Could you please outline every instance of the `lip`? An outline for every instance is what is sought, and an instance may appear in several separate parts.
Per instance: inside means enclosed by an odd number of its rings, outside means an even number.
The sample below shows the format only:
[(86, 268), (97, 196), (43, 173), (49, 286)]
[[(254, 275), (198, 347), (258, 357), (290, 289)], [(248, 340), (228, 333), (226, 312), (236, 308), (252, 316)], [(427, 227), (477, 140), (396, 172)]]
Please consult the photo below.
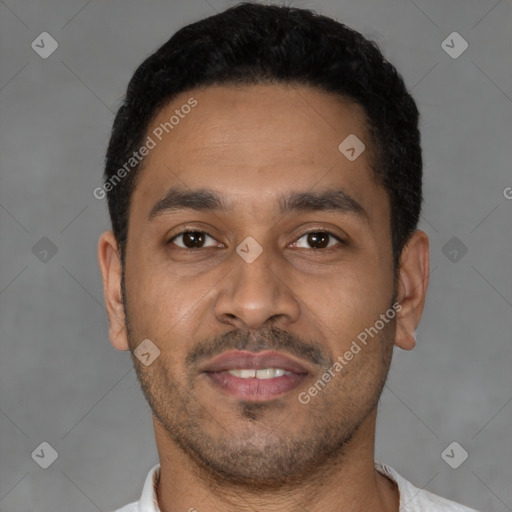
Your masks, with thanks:
[(291, 357), (275, 351), (268, 351), (256, 353), (252, 352), (236, 350), (225, 353), (206, 363), (201, 369), (202, 372), (219, 372), (237, 369), (251, 369), (280, 368), (298, 374), (307, 374), (311, 373), (304, 364), (302, 364)]
[[(243, 351), (231, 351), (215, 358), (202, 368), (202, 373), (207, 376), (209, 382), (217, 389), (230, 396), (249, 401), (264, 401), (274, 399), (300, 386), (312, 372), (308, 371), (306, 366), (286, 355), (273, 351), (254, 353)], [(225, 372), (229, 370), (240, 369), (264, 369), (266, 368), (280, 368), (293, 373), (267, 379), (249, 378), (241, 378)]]

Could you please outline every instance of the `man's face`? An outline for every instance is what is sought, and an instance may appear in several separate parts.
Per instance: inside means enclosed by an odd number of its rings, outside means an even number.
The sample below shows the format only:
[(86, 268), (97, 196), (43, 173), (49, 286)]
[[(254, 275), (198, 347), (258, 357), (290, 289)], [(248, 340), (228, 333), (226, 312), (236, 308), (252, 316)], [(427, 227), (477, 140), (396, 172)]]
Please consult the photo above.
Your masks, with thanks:
[[(332, 95), (304, 87), (264, 85), (242, 87), (211, 87), (182, 94), (161, 110), (147, 132), (157, 143), (147, 156), (131, 200), (125, 274), (128, 343), (132, 351), (145, 339), (150, 339), (162, 352), (148, 367), (134, 357), (137, 374), (162, 435), (216, 472), (234, 480), (270, 481), (280, 476), (305, 474), (340, 452), (357, 431), (372, 419), (390, 365), (396, 325), (391, 319), (363, 344), (356, 340), (393, 305), (394, 293), (389, 204), (385, 190), (374, 183), (369, 161), (370, 146), (361, 108)], [(213, 358), (240, 349), (246, 352), (277, 351), (301, 366), (289, 375), (257, 381), (211, 371)], [(206, 188), (222, 197), (227, 209), (160, 209), (150, 218), (150, 212), (174, 186), (187, 193)], [(327, 191), (342, 191), (355, 202), (345, 201), (341, 209), (300, 208), (280, 211), (285, 197), (299, 193), (321, 194)], [(152, 133), (192, 96), (198, 103), (160, 140)], [(352, 162), (337, 147), (351, 133), (366, 144), (366, 150)], [(361, 350), (334, 371), (333, 364), (352, 348), (355, 339)], [(308, 391), (331, 368), (331, 380), (314, 393)], [(267, 361), (265, 368), (285, 365)]]

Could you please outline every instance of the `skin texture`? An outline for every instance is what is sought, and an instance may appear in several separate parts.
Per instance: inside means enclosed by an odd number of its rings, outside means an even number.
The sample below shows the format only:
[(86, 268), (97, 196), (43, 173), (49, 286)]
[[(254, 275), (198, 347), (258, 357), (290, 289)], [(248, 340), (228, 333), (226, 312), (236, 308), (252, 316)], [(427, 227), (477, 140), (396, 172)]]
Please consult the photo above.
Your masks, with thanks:
[[(396, 485), (373, 469), (377, 405), (389, 369), (394, 345), (408, 351), (414, 347), (414, 334), (423, 310), (429, 271), (428, 238), (423, 231), (415, 231), (402, 254), (397, 282), (393, 274), (389, 202), (385, 190), (376, 184), (370, 166), (370, 147), (362, 107), (307, 86), (255, 85), (251, 86), (214, 86), (182, 93), (160, 111), (148, 130), (148, 135), (192, 97), (199, 102), (147, 156), (131, 200), (125, 272), (126, 305), (121, 290), (122, 270), (116, 241), (111, 231), (101, 234), (98, 250), (112, 343), (119, 350), (133, 350), (145, 339), (150, 339), (162, 352), (148, 367), (133, 356), (136, 373), (151, 408), (161, 468), (157, 499), (162, 512), (190, 510), (233, 511), (398, 511), (399, 499)], [(254, 351), (270, 348), (288, 354), (304, 364), (311, 374), (300, 388), (268, 401), (252, 402), (230, 396), (214, 387), (198, 368), (205, 360), (236, 348)], [(331, 188), (342, 189), (365, 209), (367, 216), (329, 211), (278, 213), (278, 196), (294, 192), (320, 192)], [(224, 195), (231, 211), (167, 211), (148, 221), (148, 213), (170, 188), (179, 185), (189, 191), (207, 187)], [(383, 315), (397, 301), (401, 309), (308, 404), (302, 404), (296, 395), (309, 389), (363, 331)], [(337, 148), (351, 132), (365, 143), (367, 149), (352, 163)], [(248, 235), (254, 238), (264, 251), (250, 264), (235, 249)], [(173, 237), (187, 229), (207, 232), (191, 252), (186, 250), (186, 236)], [(310, 240), (306, 232), (330, 231), (335, 236)]]

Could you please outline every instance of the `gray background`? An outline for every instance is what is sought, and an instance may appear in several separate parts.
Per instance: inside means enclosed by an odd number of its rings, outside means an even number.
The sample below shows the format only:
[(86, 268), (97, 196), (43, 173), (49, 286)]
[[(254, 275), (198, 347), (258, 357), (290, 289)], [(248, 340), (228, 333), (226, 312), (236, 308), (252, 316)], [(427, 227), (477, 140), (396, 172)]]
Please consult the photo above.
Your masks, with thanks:
[[(109, 225), (105, 202), (93, 198), (92, 191), (101, 181), (104, 154), (113, 118), (135, 67), (180, 27), (234, 4), (223, 0), (164, 1), (78, 0), (28, 1), (0, 0), (1, 40), (0, 110), (1, 170), (0, 205), (0, 508), (2, 512), (108, 511), (138, 498), (148, 469), (158, 462), (150, 413), (141, 392), (128, 353), (115, 350), (109, 342), (100, 274), (96, 254), (98, 237)], [(371, 0), (292, 2), (334, 17), (378, 42), (387, 57), (399, 68), (420, 107), (425, 164), (425, 206), (420, 227), (430, 235), (432, 272), (429, 294), (416, 348), (409, 353), (396, 349), (378, 420), (376, 459), (391, 465), (415, 485), (483, 511), (512, 511), (512, 367), (511, 344), (512, 273), (510, 268), (512, 203), (503, 193), (512, 183), (512, 73), (511, 50), (512, 3), (508, 0)], [(58, 40), (59, 48), (47, 59), (41, 58), (30, 45), (45, 30)], [(470, 45), (456, 60), (443, 51), (441, 42), (456, 30)], [(58, 459), (47, 469), (42, 469), (30, 455), (45, 440), (58, 452)], [(469, 453), (467, 461), (453, 470), (440, 455), (455, 440)], [(35, 245), (45, 236), (57, 247), (56, 255), (44, 254)], [(455, 236), (457, 246), (446, 245)]]

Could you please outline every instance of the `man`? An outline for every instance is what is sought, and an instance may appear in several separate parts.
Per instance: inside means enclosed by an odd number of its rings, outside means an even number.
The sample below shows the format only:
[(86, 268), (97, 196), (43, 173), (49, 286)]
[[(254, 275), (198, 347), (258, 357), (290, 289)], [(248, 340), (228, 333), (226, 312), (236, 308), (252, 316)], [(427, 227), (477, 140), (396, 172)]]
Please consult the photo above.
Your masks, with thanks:
[(150, 470), (139, 501), (119, 509), (123, 512), (234, 511), (352, 511), (466, 511), (470, 509), (414, 487), (390, 467), (373, 460), (377, 405), (387, 377), (394, 345), (408, 351), (415, 346), (414, 334), (423, 311), (429, 272), (428, 238), (416, 228), (422, 201), (422, 163), (417, 108), (395, 68), (384, 59), (377, 47), (346, 26), (307, 10), (245, 3), (181, 29), (138, 68), (128, 86), (126, 98), (115, 119), (107, 154), (104, 186), (94, 194), (107, 194), (113, 230), (102, 234), (98, 248), (112, 343), (118, 350), (130, 350), (141, 387), (152, 411), (160, 463)]

